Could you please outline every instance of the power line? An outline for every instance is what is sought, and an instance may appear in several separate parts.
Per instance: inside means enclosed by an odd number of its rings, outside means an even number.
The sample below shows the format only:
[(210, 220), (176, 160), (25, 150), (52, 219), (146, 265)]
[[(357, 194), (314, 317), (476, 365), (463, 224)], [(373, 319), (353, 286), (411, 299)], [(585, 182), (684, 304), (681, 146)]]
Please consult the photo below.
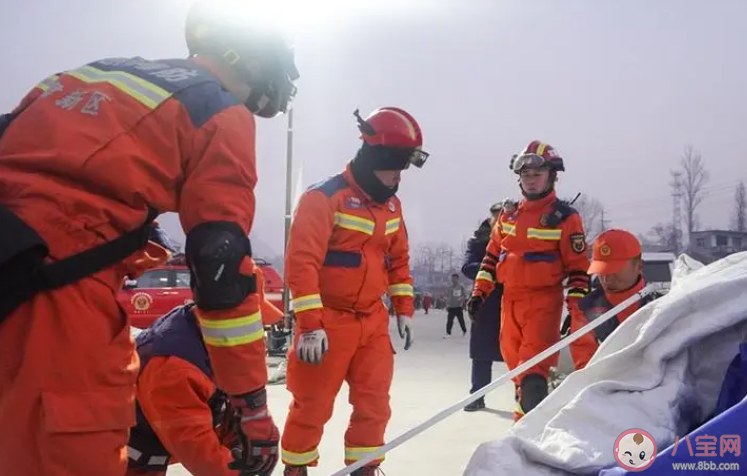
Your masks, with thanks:
[[(708, 187), (704, 187), (700, 190), (705, 196), (709, 196), (715, 194), (730, 192), (743, 181), (747, 180), (747, 176), (742, 178), (731, 180), (731, 181), (713, 185)], [(666, 196), (662, 196), (618, 202), (611, 205), (604, 205), (608, 208), (626, 207), (635, 206), (644, 206), (663, 202), (667, 199), (671, 199), (671, 194)]]

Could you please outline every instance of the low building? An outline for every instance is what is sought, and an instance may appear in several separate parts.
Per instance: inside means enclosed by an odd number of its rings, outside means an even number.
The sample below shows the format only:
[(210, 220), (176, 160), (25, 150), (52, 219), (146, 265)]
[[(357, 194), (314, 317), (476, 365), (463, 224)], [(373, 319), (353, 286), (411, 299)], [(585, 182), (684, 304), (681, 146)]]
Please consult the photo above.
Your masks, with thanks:
[(726, 230), (705, 230), (692, 233), (688, 251), (693, 257), (702, 261), (706, 264), (716, 261), (731, 254), (747, 250), (747, 232), (732, 231)]

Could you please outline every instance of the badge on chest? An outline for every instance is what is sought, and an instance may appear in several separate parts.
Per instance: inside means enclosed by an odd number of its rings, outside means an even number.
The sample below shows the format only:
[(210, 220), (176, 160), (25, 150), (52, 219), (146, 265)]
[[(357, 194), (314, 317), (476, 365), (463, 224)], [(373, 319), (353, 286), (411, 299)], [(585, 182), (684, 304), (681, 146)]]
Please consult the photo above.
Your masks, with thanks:
[(346, 203), (345, 205), (347, 209), (359, 209), (362, 207), (362, 203), (360, 199), (358, 197), (352, 196), (347, 198)]

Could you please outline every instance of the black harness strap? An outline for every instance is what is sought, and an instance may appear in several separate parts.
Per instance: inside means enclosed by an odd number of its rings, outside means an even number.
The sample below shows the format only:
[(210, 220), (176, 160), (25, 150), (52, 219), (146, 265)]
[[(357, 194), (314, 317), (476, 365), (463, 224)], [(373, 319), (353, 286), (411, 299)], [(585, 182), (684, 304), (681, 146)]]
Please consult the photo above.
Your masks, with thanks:
[(53, 263), (44, 264), (41, 256), (37, 255), (28, 260), (12, 259), (12, 266), (0, 266), (0, 273), (9, 278), (0, 284), (0, 323), (22, 303), (29, 300), (38, 293), (60, 288), (78, 281), (122, 261), (145, 246), (148, 240), (152, 223), (158, 215), (157, 209), (149, 208), (147, 218), (143, 224), (113, 240)]
[(146, 220), (140, 227), (125, 233), (118, 238), (64, 259), (47, 265), (39, 269), (31, 277), (32, 286), (38, 291), (43, 291), (60, 288), (84, 278), (122, 261), (145, 246), (149, 238), (151, 224), (159, 214), (155, 209), (149, 208)]

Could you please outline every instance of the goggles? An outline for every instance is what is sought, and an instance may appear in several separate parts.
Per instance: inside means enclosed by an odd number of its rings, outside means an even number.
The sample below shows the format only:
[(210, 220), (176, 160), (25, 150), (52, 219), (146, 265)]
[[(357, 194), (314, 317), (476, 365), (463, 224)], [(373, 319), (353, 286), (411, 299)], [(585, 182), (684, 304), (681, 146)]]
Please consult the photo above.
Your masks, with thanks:
[(519, 173), (522, 169), (527, 168), (533, 169), (550, 166), (548, 162), (544, 157), (536, 154), (525, 154), (514, 158), (511, 162), (511, 169), (515, 172)]
[(418, 148), (416, 148), (411, 154), (408, 162), (418, 168), (422, 168), (426, 162), (429, 156), (429, 153), (425, 152)]

